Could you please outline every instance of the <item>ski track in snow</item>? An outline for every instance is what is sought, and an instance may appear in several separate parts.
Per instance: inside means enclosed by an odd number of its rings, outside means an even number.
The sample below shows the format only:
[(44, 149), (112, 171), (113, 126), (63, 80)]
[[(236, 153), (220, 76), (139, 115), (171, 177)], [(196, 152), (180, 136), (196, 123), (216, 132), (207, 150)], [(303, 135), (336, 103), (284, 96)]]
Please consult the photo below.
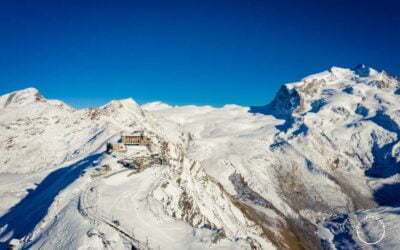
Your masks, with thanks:
[(172, 220), (161, 220), (160, 217), (152, 212), (151, 203), (152, 200), (151, 195), (155, 185), (161, 176), (162, 172), (159, 167), (154, 167), (128, 177), (124, 172), (100, 180), (96, 186), (99, 198), (96, 203), (98, 209), (102, 210), (101, 214), (108, 218), (108, 221), (114, 220), (118, 220), (125, 231), (129, 230), (126, 225), (131, 225), (134, 235), (142, 243), (148, 239), (152, 248), (169, 249), (182, 249), (186, 248), (185, 242), (192, 237), (191, 232), (191, 228), (183, 223)]
[[(91, 197), (91, 193), (96, 192), (96, 187), (103, 177), (98, 177), (88, 185), (81, 193), (79, 201), (80, 201), (79, 208), (81, 214), (86, 217), (87, 216), (91, 222), (95, 224), (95, 225), (99, 223), (103, 223), (118, 231), (124, 237), (128, 238), (132, 243), (136, 247), (140, 249), (147, 249), (146, 245), (137, 240), (125, 229), (120, 226), (116, 225), (113, 221), (103, 215), (103, 213), (98, 211), (96, 206), (97, 198), (97, 192), (95, 197)], [(124, 170), (111, 174), (103, 178), (108, 178), (118, 174), (122, 174), (127, 172), (127, 170)]]
[[(131, 99), (115, 100), (97, 109), (76, 110), (60, 101), (45, 100), (36, 89), (31, 88), (5, 95), (0, 97), (0, 162), (0, 195), (5, 202), (0, 208), (0, 249), (6, 249), (11, 239), (22, 239), (25, 248), (128, 248), (129, 243), (146, 250), (147, 239), (151, 248), (170, 249), (219, 249), (248, 248), (238, 242), (235, 235), (216, 244), (211, 243), (216, 231), (203, 228), (195, 228), (166, 214), (167, 206), (153, 197), (153, 191), (158, 187), (165, 169), (155, 166), (131, 175), (114, 162), (111, 173), (95, 177), (89, 167), (98, 167), (109, 162), (97, 162), (109, 156), (100, 153), (108, 141), (116, 142), (120, 131), (144, 130), (158, 136), (158, 144), (164, 141), (179, 146), (185, 157), (198, 161), (204, 170), (233, 197), (241, 196), (229, 178), (233, 173), (242, 179), (250, 193), (261, 196), (271, 206), (286, 216), (282, 220), (301, 216), (318, 228), (318, 235), (327, 249), (368, 249), (354, 233), (359, 216), (378, 216), (386, 225), (386, 233), (382, 242), (374, 246), (375, 249), (397, 249), (400, 244), (398, 227), (400, 194), (400, 110), (399, 79), (362, 65), (352, 70), (335, 67), (323, 72), (306, 77), (299, 82), (284, 85), (269, 105), (249, 108), (232, 105), (216, 108), (209, 106), (172, 106), (158, 102), (139, 106)], [(211, 219), (219, 204), (232, 205), (215, 199), (216, 206), (209, 203), (204, 211)], [(98, 238), (84, 234), (93, 229), (103, 232)], [(365, 230), (361, 235), (375, 237), (379, 232)], [(182, 209), (179, 203), (171, 209)], [(235, 222), (228, 226), (237, 229)], [(346, 228), (344, 233), (336, 228)], [(201, 189), (194, 183), (194, 190)]]

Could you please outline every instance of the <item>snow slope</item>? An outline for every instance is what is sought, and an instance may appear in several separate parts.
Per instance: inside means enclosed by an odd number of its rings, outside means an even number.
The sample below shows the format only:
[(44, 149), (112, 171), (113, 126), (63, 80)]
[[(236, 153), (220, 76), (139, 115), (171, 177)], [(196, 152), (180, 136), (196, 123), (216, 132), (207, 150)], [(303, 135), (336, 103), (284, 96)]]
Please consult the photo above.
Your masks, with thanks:
[[(46, 99), (34, 88), (14, 92), (0, 97), (0, 199), (0, 249), (14, 243), (19, 248), (44, 249), (128, 249), (134, 248), (185, 249), (349, 249), (367, 249), (371, 246), (359, 239), (380, 239), (379, 227), (358, 227), (363, 217), (372, 216), (386, 224), (383, 240), (371, 247), (381, 249), (396, 249), (400, 244), (395, 221), (399, 219), (400, 111), (400, 82), (398, 78), (362, 65), (352, 69), (333, 67), (329, 70), (306, 77), (299, 82), (283, 85), (272, 102), (264, 107), (244, 107), (229, 105), (219, 108), (208, 106), (172, 106), (159, 102), (139, 106), (131, 99), (115, 100), (100, 108), (76, 110), (60, 101)], [(104, 152), (106, 142), (119, 140), (119, 132), (143, 130), (152, 138), (157, 151), (169, 160), (162, 165), (152, 164), (142, 171), (127, 170), (118, 162), (139, 150), (130, 149), (127, 154)], [(143, 150), (140, 155), (150, 154), (149, 150)], [(110, 165), (110, 170), (104, 170), (103, 165)]]
[(297, 83), (285, 84), (271, 103), (263, 107), (255, 107), (247, 108), (228, 105), (220, 109), (208, 107), (177, 107), (151, 111), (160, 118), (160, 123), (165, 124), (174, 121), (185, 131), (190, 134), (192, 139), (186, 149), (189, 157), (200, 161), (208, 173), (219, 181), (232, 195), (238, 191), (230, 177), (234, 174), (242, 177), (253, 192), (260, 195), (288, 218), (296, 218), (293, 223), (305, 220), (317, 226), (322, 222), (338, 214), (343, 214), (384, 205), (394, 205), (400, 201), (398, 194), (399, 165), (400, 161), (398, 152), (399, 148), (400, 101), (399, 92), (400, 83), (397, 77), (361, 65), (353, 69), (347, 69), (335, 67), (327, 71), (310, 76)]
[[(103, 192), (104, 188), (110, 188), (107, 181), (96, 180), (102, 178), (93, 173), (106, 162), (112, 166), (112, 175), (119, 176), (118, 180), (111, 190), (116, 192), (129, 186), (124, 179), (120, 177), (118, 160), (126, 155), (114, 155), (110, 160), (104, 152), (106, 142), (117, 140), (120, 131), (145, 130), (146, 134), (150, 135), (154, 144), (159, 147), (166, 144), (170, 149), (165, 153), (170, 160), (170, 164), (153, 170), (157, 176), (162, 175), (165, 182), (175, 180), (180, 168), (186, 169), (192, 166), (187, 159), (183, 165), (177, 157), (184, 157), (180, 146), (167, 142), (163, 135), (163, 130), (153, 118), (151, 114), (147, 114), (131, 99), (112, 102), (98, 109), (75, 110), (58, 102), (48, 101), (44, 98), (33, 88), (2, 96), (1, 100), (4, 105), (1, 111), (2, 125), (5, 129), (2, 135), (3, 140), (14, 142), (11, 147), (6, 144), (1, 152), (6, 158), (2, 166), (0, 175), (6, 180), (12, 176), (12, 180), (2, 183), (3, 188), (0, 194), (3, 201), (0, 222), (0, 241), (2, 246), (19, 241), (23, 248), (80, 248), (100, 246), (106, 248), (111, 246), (115, 248), (129, 248), (133, 245), (140, 248), (147, 248), (147, 240), (141, 236), (146, 235), (151, 239), (151, 244), (156, 244), (164, 249), (185, 248), (191, 246), (195, 248), (248, 248), (252, 245), (273, 247), (267, 238), (263, 237), (261, 230), (255, 230), (251, 235), (258, 240), (247, 237), (246, 227), (235, 225), (237, 216), (241, 217), (241, 223), (252, 225), (255, 224), (244, 218), (229, 197), (211, 196), (208, 200), (237, 210), (229, 224), (223, 224), (222, 216), (227, 214), (218, 207), (205, 207), (200, 199), (193, 207), (203, 205), (199, 217), (210, 217), (207, 221), (214, 222), (210, 227), (197, 224), (198, 229), (193, 228), (194, 225), (185, 220), (188, 216), (180, 203), (175, 209), (183, 217), (177, 220), (169, 215), (165, 203), (156, 199), (149, 204), (144, 202), (135, 216), (131, 216), (135, 211), (133, 206), (129, 207), (127, 217), (117, 206), (115, 213), (125, 219), (129, 218), (128, 224), (140, 232), (156, 227), (160, 229), (154, 234), (166, 235), (165, 238), (158, 238), (145, 231), (137, 236), (130, 235), (130, 231), (113, 224), (113, 220), (88, 208), (94, 204), (100, 207), (99, 211), (113, 210), (114, 199), (96, 199), (89, 202), (86, 193), (92, 188)], [(161, 185), (157, 178), (151, 178), (147, 174), (149, 170), (126, 179), (132, 184), (143, 183), (128, 190), (123, 197), (131, 197), (133, 203), (138, 204), (142, 197)], [(199, 193), (198, 183), (181, 183), (180, 192), (174, 197), (180, 201), (184, 199), (194, 200)], [(150, 205), (162, 208), (164, 212), (158, 215), (151, 213), (146, 214)], [(167, 241), (178, 235), (188, 236), (194, 234), (193, 239), (183, 242), (179, 240)], [(238, 232), (234, 231), (225, 232), (221, 225), (227, 225), (226, 230), (240, 228), (241, 234), (233, 245), (233, 240)], [(197, 168), (202, 174), (198, 178), (208, 178), (199, 164)], [(214, 189), (219, 187), (217, 182), (210, 181), (209, 185)], [(37, 133), (28, 133), (31, 129), (41, 130)], [(62, 237), (65, 232), (70, 236), (69, 240)], [(147, 221), (146, 226), (142, 226), (141, 221)], [(196, 174), (185, 178), (196, 178)], [(210, 218), (214, 210), (218, 213)], [(175, 143), (181, 143), (179, 137)], [(162, 224), (157, 221), (163, 219)], [(138, 193), (143, 188), (142, 194)]]

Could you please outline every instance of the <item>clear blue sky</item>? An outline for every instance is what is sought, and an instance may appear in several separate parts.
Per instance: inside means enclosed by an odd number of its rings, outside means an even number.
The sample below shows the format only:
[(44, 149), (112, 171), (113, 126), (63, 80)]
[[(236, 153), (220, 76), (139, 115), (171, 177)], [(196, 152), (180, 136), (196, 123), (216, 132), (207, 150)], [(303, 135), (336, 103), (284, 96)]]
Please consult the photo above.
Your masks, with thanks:
[(61, 99), (76, 107), (98, 106), (112, 99), (131, 97), (140, 103), (159, 100), (172, 104), (209, 104), (218, 106), (229, 103), (244, 105), (259, 105), (268, 103), (273, 97), (281, 84), (298, 80), (307, 75), (327, 69), (333, 65), (351, 67), (363, 63), (379, 70), (383, 69), (400, 76), (400, 6), (399, 1), (336, 0), (312, 1), (255, 1), (251, 0), (171, 1), (151, 1), (87, 0), (73, 1), (10, 0), (0, 2), (0, 94), (28, 87), (36, 87), (47, 98)]

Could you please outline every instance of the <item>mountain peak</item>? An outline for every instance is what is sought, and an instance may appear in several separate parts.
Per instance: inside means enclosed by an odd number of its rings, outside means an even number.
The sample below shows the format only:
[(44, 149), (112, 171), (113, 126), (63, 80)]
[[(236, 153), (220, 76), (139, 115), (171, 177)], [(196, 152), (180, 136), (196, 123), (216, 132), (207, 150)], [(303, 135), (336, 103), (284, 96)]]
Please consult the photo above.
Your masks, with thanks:
[(365, 88), (374, 88), (385, 92), (398, 94), (400, 87), (400, 80), (396, 77), (390, 75), (383, 71), (379, 72), (363, 64), (360, 64), (351, 69), (333, 66), (328, 70), (307, 76), (300, 81), (283, 85), (271, 103), (261, 108), (252, 107), (252, 111), (275, 115), (277, 117), (283, 118), (292, 115), (296, 113), (300, 114), (307, 111), (314, 111), (319, 109), (324, 102), (336, 93), (342, 93), (344, 88), (352, 88), (361, 83), (363, 86), (359, 92), (362, 98), (366, 98)]
[(364, 64), (359, 64), (354, 68), (357, 69), (364, 69), (369, 68)]
[(0, 107), (17, 106), (22, 106), (35, 102), (42, 102), (46, 101), (45, 99), (36, 88), (29, 87), (31, 88), (28, 88), (12, 92), (13, 93), (6, 94), (0, 97)]
[(30, 88), (27, 88), (20, 90), (15, 91), (10, 93), (10, 94), (14, 94), (16, 96), (23, 96), (21, 95), (28, 96), (35, 96), (35, 97), (39, 95), (43, 98), (40, 93), (37, 89), (33, 87), (28, 87)]
[(145, 110), (154, 111), (166, 109), (173, 107), (169, 105), (160, 101), (154, 101), (156, 102), (152, 102), (144, 104), (140, 107)]
[(360, 77), (368, 77), (374, 75), (376, 75), (378, 72), (374, 69), (369, 67), (364, 64), (360, 64), (358, 65), (351, 70), (355, 72), (354, 73)]
[(117, 109), (125, 107), (137, 109), (140, 106), (131, 98), (127, 98), (125, 99), (113, 100), (109, 102), (103, 106), (100, 107), (100, 109), (108, 108), (112, 108), (113, 109), (117, 108)]

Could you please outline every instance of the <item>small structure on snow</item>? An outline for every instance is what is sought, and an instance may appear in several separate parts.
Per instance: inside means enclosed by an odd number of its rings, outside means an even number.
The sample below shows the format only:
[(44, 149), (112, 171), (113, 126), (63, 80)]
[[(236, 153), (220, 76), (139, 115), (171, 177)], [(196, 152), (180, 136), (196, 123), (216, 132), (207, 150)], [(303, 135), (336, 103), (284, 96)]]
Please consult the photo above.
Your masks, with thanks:
[(107, 143), (107, 152), (113, 152), (111, 151), (118, 152), (124, 153), (128, 151), (127, 150), (126, 146), (122, 143)]
[(126, 134), (125, 132), (121, 132), (121, 140), (124, 145), (146, 145), (146, 146), (150, 145), (151, 142), (149, 137), (145, 136), (143, 131), (135, 131), (134, 133), (130, 134)]

